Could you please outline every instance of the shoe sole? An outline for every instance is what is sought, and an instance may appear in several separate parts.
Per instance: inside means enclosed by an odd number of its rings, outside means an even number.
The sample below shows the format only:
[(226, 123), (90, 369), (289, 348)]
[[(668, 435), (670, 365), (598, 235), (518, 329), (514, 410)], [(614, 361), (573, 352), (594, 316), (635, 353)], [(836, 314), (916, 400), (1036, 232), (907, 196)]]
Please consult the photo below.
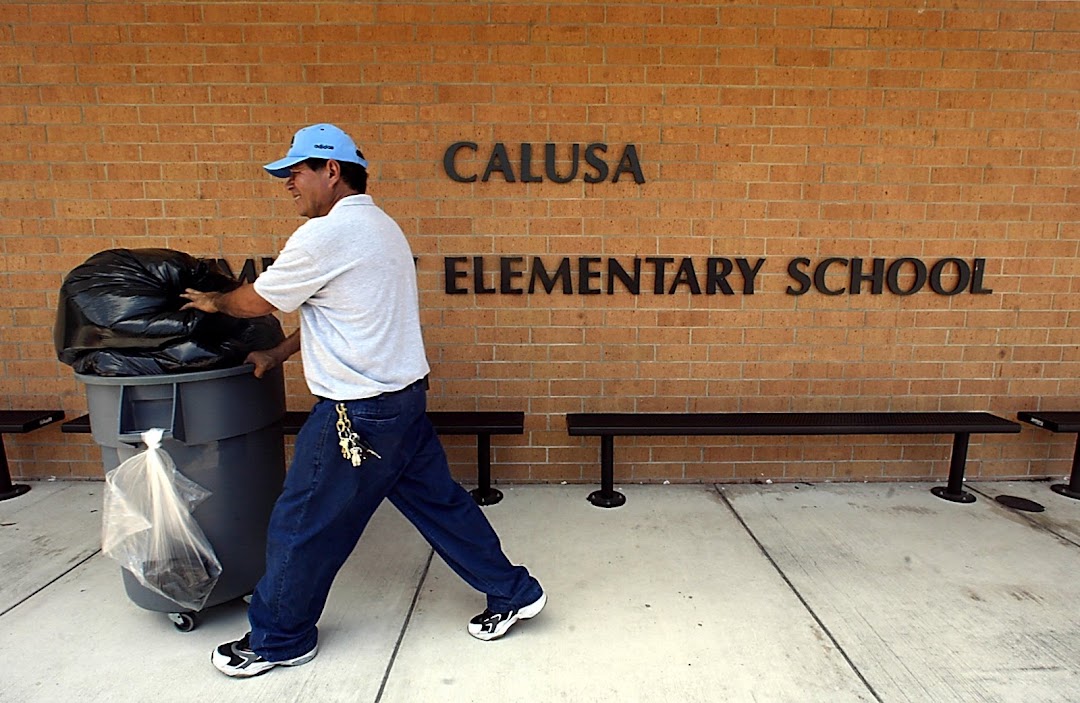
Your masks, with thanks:
[(510, 619), (506, 621), (506, 625), (501, 632), (491, 633), (474, 633), (470, 631), (472, 636), (483, 641), (490, 641), (503, 637), (516, 622), (533, 618), (541, 612), (546, 605), (547, 597), (545, 591), (541, 597), (532, 603), (520, 609), (516, 615)]

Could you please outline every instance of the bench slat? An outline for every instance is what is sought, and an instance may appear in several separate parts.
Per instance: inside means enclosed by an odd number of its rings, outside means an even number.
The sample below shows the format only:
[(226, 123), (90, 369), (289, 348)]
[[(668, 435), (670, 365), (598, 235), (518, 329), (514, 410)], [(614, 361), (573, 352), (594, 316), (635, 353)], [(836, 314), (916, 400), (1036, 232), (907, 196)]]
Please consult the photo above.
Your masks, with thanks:
[[(507, 434), (524, 434), (524, 412), (518, 411), (428, 411), (428, 417), (439, 434), (448, 435)], [(296, 434), (308, 416), (308, 411), (288, 411), (283, 422), (285, 434)]]
[[(524, 411), (428, 411), (428, 416), (439, 433), (447, 435), (506, 434), (524, 434)], [(308, 411), (288, 411), (283, 420), (283, 427), (285, 434), (296, 434), (308, 416)], [(64, 423), (61, 428), (63, 433), (90, 433), (89, 415), (83, 415)]]
[[(1080, 433), (1080, 412), (1074, 411), (1022, 411), (1017, 414), (1018, 419), (1043, 429), (1056, 433)], [(1078, 434), (1074, 451), (1071, 473), (1067, 484), (1052, 484), (1051, 489), (1056, 493), (1072, 499), (1080, 499), (1080, 434)]]
[(440, 434), (476, 434), (480, 432), (488, 434), (524, 434), (524, 411), (428, 411), (427, 416)]
[(7, 500), (24, 494), (30, 490), (29, 485), (12, 483), (6, 452), (3, 441), (3, 433), (25, 433), (58, 421), (64, 419), (64, 412), (60, 410), (0, 410), (0, 500)]
[(970, 433), (1019, 433), (1021, 428), (1018, 423), (984, 412), (786, 412), (782, 413), (569, 413), (566, 417), (568, 434), (572, 436), (600, 436), (601, 489), (590, 494), (589, 501), (599, 507), (617, 507), (625, 503), (625, 496), (614, 490), (614, 438), (618, 436), (759, 435), (856, 435), (879, 434), (954, 434), (947, 487), (935, 486), (930, 490), (934, 495), (953, 502), (971, 503), (976, 497), (962, 489)]
[(0, 433), (24, 433), (63, 419), (65, 413), (61, 410), (1, 410), (0, 415)]
[[(524, 411), (431, 411), (427, 413), (438, 435), (475, 435), (477, 440), (477, 487), (470, 492), (479, 505), (490, 505), (501, 501), (502, 493), (491, 486), (490, 465), (490, 439), (491, 435), (524, 434)], [(308, 411), (287, 411), (282, 421), (284, 434), (297, 435), (308, 415)], [(64, 423), (61, 428), (64, 433), (91, 433), (89, 415), (84, 415)]]
[(71, 420), (64, 422), (61, 426), (61, 432), (64, 433), (89, 434), (91, 431), (89, 419), (89, 414), (79, 416)]
[(567, 413), (567, 429), (571, 436), (759, 435), (892, 434), (949, 434), (959, 432), (984, 433), (1019, 433), (1021, 425), (986, 412), (864, 412), (839, 413), (823, 412), (787, 413)]
[(1053, 432), (1066, 433), (1080, 432), (1080, 412), (1070, 411), (1023, 411), (1018, 413), (1017, 419)]

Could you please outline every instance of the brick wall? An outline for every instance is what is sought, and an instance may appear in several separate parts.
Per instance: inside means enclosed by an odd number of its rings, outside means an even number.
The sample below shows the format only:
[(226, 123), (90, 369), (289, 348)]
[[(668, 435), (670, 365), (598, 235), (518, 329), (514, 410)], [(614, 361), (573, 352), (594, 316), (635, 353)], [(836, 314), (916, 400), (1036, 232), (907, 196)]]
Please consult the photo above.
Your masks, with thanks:
[[(528, 433), (494, 442), (497, 479), (595, 481), (597, 442), (567, 438), (563, 413), (584, 410), (988, 410), (1012, 418), (1020, 408), (1068, 409), (1080, 403), (1077, 324), (1080, 226), (1080, 3), (1013, 0), (838, 0), (464, 3), (443, 2), (8, 2), (0, 6), (1, 285), (0, 402), (6, 407), (63, 407), (71, 417), (86, 410), (83, 390), (55, 357), (51, 339), (58, 289), (65, 273), (102, 248), (163, 246), (231, 261), (274, 255), (298, 222), (291, 203), (258, 166), (280, 155), (296, 127), (334, 121), (355, 136), (372, 163), (371, 194), (402, 224), (419, 258), (423, 321), (433, 369), (432, 408), (525, 409)], [(617, 480), (861, 480), (942, 477), (947, 471), (949, 437), (646, 439), (621, 443)], [(609, 259), (690, 258), (701, 271), (708, 257), (766, 259), (753, 294), (694, 294), (687, 279), (671, 294), (655, 294), (647, 265), (640, 294), (445, 294), (444, 257), (484, 257), (486, 285), (496, 287), (499, 257), (540, 258), (553, 269), (564, 257)], [(985, 294), (788, 295), (787, 263), (795, 258), (839, 258), (985, 261)], [(1020, 436), (974, 438), (969, 475), (989, 478), (1067, 474), (1072, 440), (1026, 430)], [(533, 145), (533, 173), (543, 173), (543, 144), (556, 144), (559, 174), (569, 173), (571, 144), (608, 143), (610, 168), (625, 145), (635, 145), (645, 181), (521, 183), (521, 144)], [(99, 452), (86, 437), (61, 435), (55, 427), (7, 439), (15, 476), (100, 476)], [(453, 182), (442, 169), (444, 150), (459, 140), (478, 144), (456, 161), (462, 173), (482, 173), (495, 143), (505, 144), (517, 181)], [(290, 365), (290, 408), (310, 404), (297, 362)], [(446, 438), (458, 472), (471, 474), (471, 443)], [(839, 264), (824, 281), (832, 289), (846, 286)]]

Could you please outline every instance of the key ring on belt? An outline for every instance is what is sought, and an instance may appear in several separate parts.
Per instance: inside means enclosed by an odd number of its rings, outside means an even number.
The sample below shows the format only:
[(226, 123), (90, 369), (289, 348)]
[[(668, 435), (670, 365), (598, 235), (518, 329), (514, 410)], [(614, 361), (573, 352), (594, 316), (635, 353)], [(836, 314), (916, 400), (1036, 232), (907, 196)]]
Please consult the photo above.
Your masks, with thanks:
[(370, 445), (363, 441), (352, 428), (345, 403), (339, 401), (335, 406), (338, 416), (335, 426), (339, 436), (339, 444), (343, 457), (355, 467), (360, 467), (364, 460), (368, 458), (382, 458)]

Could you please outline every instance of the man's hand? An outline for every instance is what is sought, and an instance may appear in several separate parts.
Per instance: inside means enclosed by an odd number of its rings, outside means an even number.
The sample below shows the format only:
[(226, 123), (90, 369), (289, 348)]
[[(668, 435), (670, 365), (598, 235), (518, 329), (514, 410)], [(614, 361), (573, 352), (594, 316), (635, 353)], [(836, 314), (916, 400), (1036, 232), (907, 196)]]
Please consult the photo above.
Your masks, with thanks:
[(280, 362), (278, 358), (271, 351), (253, 351), (248, 354), (244, 363), (250, 363), (255, 365), (253, 375), (257, 378), (262, 378), (266, 372), (278, 366)]
[(181, 310), (192, 309), (197, 309), (209, 313), (216, 313), (220, 311), (217, 305), (217, 299), (223, 294), (219, 292), (203, 292), (188, 288), (179, 296), (190, 301), (181, 307)]
[(220, 313), (239, 318), (252, 318), (270, 314), (276, 312), (276, 308), (258, 294), (251, 283), (246, 283), (229, 292), (204, 292), (188, 288), (179, 296), (190, 301), (180, 309), (196, 309), (209, 313)]
[(256, 378), (262, 378), (266, 372), (282, 364), (294, 354), (300, 351), (300, 331), (296, 330), (278, 345), (272, 349), (250, 352), (245, 359), (245, 363), (251, 363), (255, 365), (253, 373)]

